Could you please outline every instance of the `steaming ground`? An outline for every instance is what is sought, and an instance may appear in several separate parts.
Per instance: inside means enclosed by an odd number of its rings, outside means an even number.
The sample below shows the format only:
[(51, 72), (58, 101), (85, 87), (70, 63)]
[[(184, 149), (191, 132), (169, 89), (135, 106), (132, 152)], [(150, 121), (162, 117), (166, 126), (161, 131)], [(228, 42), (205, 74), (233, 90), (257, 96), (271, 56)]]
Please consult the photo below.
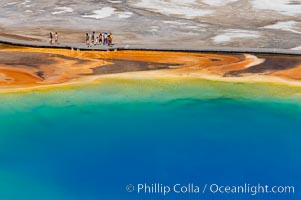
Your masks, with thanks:
[(12, 0), (0, 0), (0, 32), (10, 35), (17, 35), (47, 41), (48, 31), (59, 31), (64, 42), (80, 42), (84, 40), (84, 32), (89, 31), (106, 31), (115, 33), (114, 42), (128, 44), (163, 44), (203, 46), (262, 47), (296, 49), (300, 48), (301, 30), (301, 0), (184, 0), (129, 0), (125, 1), (113, 0), (104, 1), (92, 0), (72, 0), (68, 1), (54, 0), (28, 0), (24, 1)]

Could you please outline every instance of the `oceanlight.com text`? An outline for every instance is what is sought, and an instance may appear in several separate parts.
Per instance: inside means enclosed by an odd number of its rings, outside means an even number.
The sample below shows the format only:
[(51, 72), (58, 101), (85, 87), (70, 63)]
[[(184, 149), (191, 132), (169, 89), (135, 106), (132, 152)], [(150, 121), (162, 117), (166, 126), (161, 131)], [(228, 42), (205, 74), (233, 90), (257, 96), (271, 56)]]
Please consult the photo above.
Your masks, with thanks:
[(212, 183), (214, 184), (197, 184), (193, 183), (183, 184), (178, 183), (171, 185), (164, 184), (160, 183), (151, 183), (153, 184), (145, 183), (141, 183), (137, 184), (130, 184), (126, 186), (126, 191), (130, 193), (143, 194), (161, 195), (166, 196), (172, 194), (179, 194), (183, 195), (184, 194), (191, 195), (204, 194), (208, 194), (208, 193), (213, 195), (217, 194), (234, 195), (245, 194), (253, 196), (261, 194), (295, 194), (295, 187), (286, 185), (287, 186), (278, 186), (272, 185), (274, 186), (260, 184), (254, 185), (246, 183), (241, 185), (223, 185)]

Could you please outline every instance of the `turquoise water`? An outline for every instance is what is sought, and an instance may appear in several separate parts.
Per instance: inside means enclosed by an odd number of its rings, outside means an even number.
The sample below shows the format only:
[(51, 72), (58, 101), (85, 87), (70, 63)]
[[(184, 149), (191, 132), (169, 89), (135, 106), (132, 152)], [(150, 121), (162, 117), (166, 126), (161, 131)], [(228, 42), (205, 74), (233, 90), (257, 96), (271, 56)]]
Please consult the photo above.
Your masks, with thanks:
[[(45, 91), (5, 94), (0, 94), (0, 200), (42, 200), (151, 199), (277, 199), (300, 199), (301, 161), (301, 133), (300, 129), (301, 119), (300, 88), (261, 84), (226, 83), (197, 80), (123, 80), (107, 80), (96, 84), (70, 88), (61, 88)], [(185, 185), (192, 183), (201, 186), (208, 184), (232, 185), (253, 184), (295, 186), (295, 194), (260, 194), (253, 196), (249, 194), (213, 194), (208, 191), (203, 194), (146, 194), (126, 191), (126, 186), (132, 183), (135, 187), (140, 183), (172, 185), (179, 183)]]

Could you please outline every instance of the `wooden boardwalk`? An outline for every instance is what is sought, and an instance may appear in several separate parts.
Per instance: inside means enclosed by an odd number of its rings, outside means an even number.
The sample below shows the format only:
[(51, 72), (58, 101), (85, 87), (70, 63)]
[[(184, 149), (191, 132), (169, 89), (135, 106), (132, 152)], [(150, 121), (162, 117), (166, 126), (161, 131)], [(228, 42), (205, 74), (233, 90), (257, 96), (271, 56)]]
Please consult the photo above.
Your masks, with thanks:
[(59, 45), (51, 45), (45, 42), (31, 41), (17, 39), (0, 36), (0, 43), (5, 44), (18, 46), (22, 46), (40, 48), (55, 48), (66, 49), (81, 50), (108, 51), (129, 50), (133, 50), (156, 51), (166, 51), (189, 52), (197, 52), (220, 53), (242, 53), (265, 54), (273, 54), (296, 55), (301, 55), (301, 51), (295, 50), (284, 49), (260, 48), (250, 48), (228, 47), (215, 47), (193, 46), (187, 46), (165, 45), (149, 45), (137, 44), (133, 45), (125, 44), (116, 44), (110, 47), (101, 45), (97, 45), (92, 47), (88, 47), (83, 43), (62, 43)]

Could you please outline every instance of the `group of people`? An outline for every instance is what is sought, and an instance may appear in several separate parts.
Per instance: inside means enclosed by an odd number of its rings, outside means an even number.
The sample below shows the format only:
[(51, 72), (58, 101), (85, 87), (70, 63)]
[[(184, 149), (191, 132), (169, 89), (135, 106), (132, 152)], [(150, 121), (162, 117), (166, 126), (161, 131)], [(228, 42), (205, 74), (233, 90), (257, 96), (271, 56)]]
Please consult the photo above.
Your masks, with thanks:
[(106, 45), (111, 46), (113, 41), (113, 37), (112, 33), (101, 33), (96, 37), (94, 30), (91, 35), (90, 37), (89, 33), (86, 33), (85, 39), (87, 47), (91, 47), (97, 45)]
[(49, 38), (49, 44), (51, 45), (55, 44), (53, 45), (59, 45), (59, 36), (57, 32), (54, 33), (54, 34), (51, 32), (50, 31), (49, 36), (50, 40)]
[[(85, 39), (87, 47), (91, 47), (97, 45), (105, 45), (112, 46), (113, 42), (113, 37), (112, 33), (100, 33), (97, 37), (96, 34), (93, 30), (93, 32), (90, 36), (87, 32)], [(49, 44), (52, 45), (59, 45), (59, 36), (58, 32), (52, 33), (51, 31), (49, 34)]]

